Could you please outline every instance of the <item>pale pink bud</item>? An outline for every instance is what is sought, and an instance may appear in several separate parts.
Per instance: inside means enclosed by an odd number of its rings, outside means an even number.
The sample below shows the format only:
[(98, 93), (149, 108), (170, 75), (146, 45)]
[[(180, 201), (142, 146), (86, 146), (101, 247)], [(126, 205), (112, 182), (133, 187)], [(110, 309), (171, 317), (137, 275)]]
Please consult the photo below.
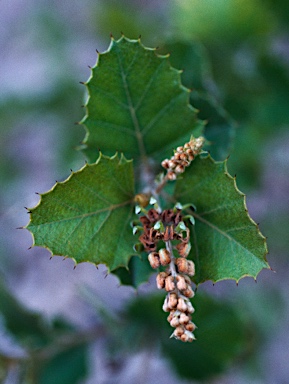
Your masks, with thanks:
[(175, 289), (175, 285), (173, 276), (168, 276), (165, 281), (165, 290), (168, 292), (170, 292), (174, 290)]
[(178, 338), (182, 335), (185, 333), (183, 332), (185, 332), (183, 327), (182, 326), (178, 326), (175, 330), (173, 334), (174, 336)]
[(168, 179), (174, 181), (172, 180), (176, 180), (176, 175), (173, 171), (169, 171), (167, 174), (167, 177)]
[(168, 306), (170, 309), (174, 309), (177, 306), (178, 302), (177, 295), (175, 293), (171, 293), (170, 295), (169, 293), (168, 302)]
[(163, 168), (168, 169), (169, 167), (169, 161), (170, 160), (167, 159), (163, 160), (161, 164)]
[(190, 320), (190, 317), (185, 314), (186, 313), (181, 313), (179, 320), (179, 323), (183, 325), (187, 324)]
[(177, 284), (177, 288), (181, 291), (186, 289), (187, 288), (187, 284), (184, 277), (179, 275), (177, 275), (176, 278)]
[(188, 298), (190, 298), (194, 297), (194, 292), (191, 287), (192, 286), (187, 286), (187, 288), (186, 289), (182, 291), (182, 294)]
[(175, 167), (175, 172), (178, 173), (183, 173), (185, 169), (183, 165), (180, 164)]
[(149, 264), (150, 262), (151, 267), (155, 269), (159, 267), (160, 266), (160, 262), (159, 257), (157, 252), (151, 252), (148, 256)]
[(159, 250), (159, 259), (162, 266), (164, 266), (170, 263), (171, 260), (170, 253), (167, 249), (163, 248)]
[(158, 290), (159, 289), (163, 289), (165, 286), (165, 279), (167, 278), (168, 274), (165, 272), (161, 272), (157, 275), (156, 280)]
[(195, 310), (192, 305), (190, 301), (187, 301), (187, 312), (190, 313), (194, 313), (195, 311)]
[(172, 327), (176, 327), (180, 325), (180, 323), (179, 318), (175, 316), (175, 318), (174, 316), (170, 322), (170, 324)]
[(177, 257), (176, 262), (178, 269), (179, 272), (184, 273), (186, 274), (188, 271), (188, 261), (184, 258), (178, 258)]
[(193, 261), (189, 260), (188, 261), (188, 270), (187, 274), (190, 276), (194, 276), (195, 274), (195, 265)]
[(187, 257), (190, 252), (191, 248), (191, 244), (188, 242), (182, 242), (178, 244), (177, 244), (176, 248), (178, 252), (181, 257)]
[(189, 332), (193, 332), (196, 328), (196, 325), (194, 323), (190, 322), (189, 323), (185, 325), (186, 330), (191, 331)]
[(178, 300), (177, 309), (181, 312), (186, 312), (188, 308), (188, 307), (183, 298), (180, 297)]

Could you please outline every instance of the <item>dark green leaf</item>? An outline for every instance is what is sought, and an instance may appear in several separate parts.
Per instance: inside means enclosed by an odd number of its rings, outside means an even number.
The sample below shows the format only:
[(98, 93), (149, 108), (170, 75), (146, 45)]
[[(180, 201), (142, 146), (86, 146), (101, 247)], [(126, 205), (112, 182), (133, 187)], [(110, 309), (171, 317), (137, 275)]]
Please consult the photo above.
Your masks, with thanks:
[(149, 276), (154, 272), (150, 265), (147, 259), (147, 254), (142, 254), (139, 256), (134, 256), (129, 260), (128, 268), (122, 267), (118, 268), (113, 272), (120, 280), (121, 284), (134, 286), (136, 288), (141, 284), (148, 281)]
[(190, 101), (193, 106), (199, 110), (198, 117), (206, 122), (205, 131), (205, 135), (208, 141), (207, 149), (209, 150), (213, 158), (217, 160), (223, 160), (229, 155), (234, 137), (235, 133), (235, 124), (227, 113), (217, 101), (213, 94), (219, 93), (213, 79), (210, 62), (206, 51), (203, 45), (196, 41), (177, 40), (179, 41), (166, 43), (163, 49), (170, 52), (170, 62), (174, 67), (183, 69), (182, 80), (185, 86), (193, 90), (190, 95)]
[(193, 315), (193, 320), (199, 328), (194, 332), (197, 340), (188, 344), (182, 343), (176, 340), (163, 340), (163, 352), (171, 361), (180, 376), (190, 379), (201, 380), (206, 380), (222, 372), (239, 356), (245, 351), (248, 346), (250, 336), (244, 323), (238, 313), (233, 307), (226, 303), (221, 301), (216, 301), (206, 296), (202, 295), (199, 292), (192, 301), (196, 311)]
[(116, 155), (110, 158), (101, 155), (96, 163), (90, 165), (86, 164), (81, 170), (72, 173), (66, 181), (57, 184), (49, 191), (41, 195), (40, 203), (31, 210), (31, 219), (27, 227), (34, 236), (34, 245), (46, 247), (51, 251), (52, 255), (59, 255), (71, 257), (76, 263), (87, 261), (97, 264), (103, 263), (112, 270), (120, 266), (126, 266), (133, 252), (134, 238), (129, 224), (132, 219), (132, 203), (134, 191), (132, 162)]
[(267, 250), (266, 241), (260, 232), (257, 225), (248, 215), (244, 195), (237, 189), (235, 181), (228, 173), (226, 167), (226, 162), (214, 162), (209, 156), (205, 158), (198, 157), (176, 183), (175, 198), (182, 203), (193, 203), (197, 208), (197, 212), (193, 213), (196, 223), (192, 230), (192, 240), (193, 244), (190, 256), (196, 264), (196, 274), (194, 279), (197, 284), (208, 280), (218, 281), (225, 279), (234, 279), (238, 281), (245, 276), (251, 276), (256, 277), (262, 268), (269, 268), (266, 258)]
[(88, 366), (87, 357), (87, 345), (82, 345), (80, 346), (74, 347), (56, 354), (53, 358), (47, 361), (41, 368), (38, 374), (38, 378), (37, 383), (42, 384), (73, 384), (80, 383), (82, 378), (83, 380), (87, 373), (87, 364)]
[(111, 154), (117, 151), (121, 151), (128, 157), (143, 161), (150, 157), (160, 160), (170, 155), (172, 149), (189, 140), (191, 133), (198, 137), (202, 124), (197, 120), (195, 110), (189, 104), (189, 90), (183, 87), (180, 80), (180, 71), (171, 67), (167, 56), (157, 56), (155, 50), (144, 47), (139, 40), (130, 40), (123, 37), (116, 41), (112, 39), (111, 44), (107, 52), (100, 54), (97, 66), (93, 68), (92, 75), (87, 84), (90, 97), (87, 104), (87, 115), (82, 122), (88, 130), (84, 141), (86, 154), (91, 161), (95, 160), (99, 149), (106, 153)]
[(9, 292), (5, 285), (0, 280), (0, 313), (3, 317), (5, 326), (22, 345), (33, 348), (39, 347), (46, 344), (49, 339), (49, 330), (40, 314), (28, 310), (15, 299)]

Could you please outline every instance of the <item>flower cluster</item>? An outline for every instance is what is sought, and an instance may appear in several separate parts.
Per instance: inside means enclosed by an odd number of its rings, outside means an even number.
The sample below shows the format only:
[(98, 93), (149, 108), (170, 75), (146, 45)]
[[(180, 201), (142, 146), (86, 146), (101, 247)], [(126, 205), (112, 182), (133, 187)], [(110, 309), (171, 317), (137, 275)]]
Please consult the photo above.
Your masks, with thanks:
[[(191, 314), (195, 311), (189, 299), (195, 296), (191, 286), (190, 276), (195, 275), (195, 267), (193, 261), (186, 259), (191, 249), (190, 238), (190, 232), (183, 220), (180, 209), (175, 208), (159, 212), (154, 209), (150, 209), (145, 216), (140, 216), (140, 221), (142, 225), (143, 232), (139, 238), (145, 249), (149, 253), (148, 259), (152, 268), (167, 267), (165, 271), (160, 272), (157, 276), (156, 280), (158, 289), (164, 289), (167, 293), (163, 307), (163, 310), (170, 313), (167, 318), (171, 326), (175, 328), (172, 337), (185, 342), (192, 342), (195, 338), (192, 332), (196, 329), (195, 325), (191, 320)], [(159, 246), (159, 242), (166, 245), (163, 248)], [(178, 257), (174, 256), (174, 248)]]
[(175, 180), (177, 177), (177, 175), (182, 173), (185, 171), (185, 167), (189, 166), (196, 156), (200, 153), (205, 140), (203, 137), (194, 138), (192, 137), (190, 141), (181, 146), (177, 148), (173, 156), (169, 159), (162, 160), (161, 166), (167, 170), (167, 176), (166, 174), (167, 179), (171, 180)]

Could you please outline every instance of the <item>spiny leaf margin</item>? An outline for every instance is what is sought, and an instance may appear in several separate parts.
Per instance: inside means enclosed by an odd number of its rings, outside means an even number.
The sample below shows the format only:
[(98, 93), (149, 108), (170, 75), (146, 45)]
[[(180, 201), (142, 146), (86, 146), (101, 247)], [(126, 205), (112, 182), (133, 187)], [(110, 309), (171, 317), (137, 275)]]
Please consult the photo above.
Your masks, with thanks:
[[(82, 168), (75, 172), (71, 171), (71, 173), (67, 179), (61, 182), (57, 182), (49, 191), (39, 194), (40, 200), (36, 206), (32, 208), (27, 208), (30, 215), (30, 220), (25, 228), (29, 230), (33, 239), (32, 247), (39, 246), (48, 249), (52, 256), (62, 256), (72, 258), (76, 264), (83, 262), (90, 262), (96, 265), (101, 264), (105, 264), (110, 272), (119, 267), (127, 267), (130, 258), (135, 254), (133, 251), (134, 238), (129, 223), (133, 214), (134, 181), (133, 170), (133, 164), (132, 160), (127, 160), (122, 153), (120, 158), (117, 153), (113, 157), (108, 157), (100, 153), (99, 157), (95, 163), (91, 164), (86, 163)], [(114, 220), (111, 216), (108, 227), (105, 218), (104, 223), (100, 225), (100, 229), (106, 225), (106, 231), (102, 232), (99, 240), (100, 254), (96, 255), (90, 250), (86, 256), (79, 256), (78, 251), (81, 246), (84, 242), (90, 240), (86, 230), (91, 230), (91, 226), (83, 228), (84, 236), (82, 232), (77, 237), (75, 231), (78, 225), (72, 230), (73, 234), (67, 235), (64, 228), (63, 233), (56, 229), (56, 234), (49, 230), (42, 235), (38, 233), (37, 228), (39, 229), (42, 224), (52, 224), (48, 222), (50, 213), (60, 215), (59, 207), (57, 207), (58, 196), (55, 200), (55, 204), (51, 206), (49, 201), (54, 194), (59, 194), (59, 190), (63, 189), (65, 193), (69, 192), (67, 186), (71, 188), (70, 183), (75, 182), (82, 175), (90, 170), (95, 173), (95, 181), (99, 177), (99, 186), (103, 189), (105, 200), (100, 196), (99, 201), (105, 201), (107, 197), (111, 195), (118, 200), (116, 204), (110, 206), (110, 210), (116, 213)], [(71, 190), (81, 205), (91, 203), (91, 199), (86, 198), (84, 194), (80, 194), (76, 187)], [(96, 192), (90, 189), (90, 185), (78, 183), (85, 192), (94, 196)], [(77, 219), (89, 218), (97, 214), (97, 210), (89, 213), (85, 213), (78, 215)], [(109, 167), (115, 171), (115, 175), (121, 177), (121, 183), (115, 178), (109, 179)], [(57, 243), (53, 237), (57, 234), (56, 239), (65, 236), (65, 239)], [(74, 210), (75, 208), (60, 202), (66, 208)], [(48, 214), (45, 207), (48, 201)], [(105, 172), (102, 176), (101, 172), (101, 168)], [(44, 221), (38, 224), (39, 219)], [(66, 221), (63, 217), (59, 220)], [(66, 251), (70, 246), (70, 252)], [(123, 200), (125, 194), (127, 199)], [(64, 196), (64, 200), (68, 197)]]
[[(255, 278), (261, 270), (270, 268), (266, 259), (267, 251), (266, 239), (261, 233), (258, 226), (248, 213), (245, 196), (238, 188), (236, 182), (236, 177), (232, 177), (227, 171), (227, 160), (218, 162), (214, 161), (211, 155), (197, 157), (181, 178), (177, 179), (175, 190), (175, 199), (183, 204), (192, 203), (197, 207), (197, 211), (192, 213), (196, 222), (192, 229), (192, 249), (189, 257), (193, 259), (196, 264), (196, 274), (193, 281), (197, 284), (210, 280), (214, 282), (231, 279), (237, 282), (242, 278), (248, 276)], [(216, 233), (235, 241), (237, 246), (244, 248), (244, 254), (238, 253), (239, 259), (234, 263), (235, 254), (227, 248), (222, 246), (222, 237), (218, 239)], [(226, 193), (231, 194), (235, 200), (223, 202)], [(252, 257), (244, 262), (243, 258), (247, 250)], [(230, 220), (234, 222), (238, 225), (236, 228), (230, 227)], [(208, 219), (204, 219), (203, 215), (211, 215), (212, 223)], [(234, 237), (226, 233), (236, 229)], [(248, 243), (244, 243), (243, 236)], [(219, 229), (216, 224), (221, 225)]]
[(86, 104), (86, 114), (80, 123), (87, 131), (81, 148), (90, 161), (95, 161), (95, 157), (98, 150), (110, 154), (119, 151), (124, 153), (126, 157), (139, 161), (146, 161), (147, 157), (153, 158), (158, 162), (169, 155), (172, 149), (182, 144), (186, 138), (192, 134), (196, 137), (202, 133), (205, 124), (196, 118), (196, 110), (190, 103), (190, 90), (181, 84), (181, 71), (171, 67), (169, 60), (169, 55), (158, 55), (155, 48), (144, 47), (140, 39), (135, 40), (127, 38), (123, 35), (118, 41), (112, 37), (108, 50), (98, 54), (97, 64), (91, 69), (92, 73), (88, 81), (84, 83), (87, 88), (88, 96)]

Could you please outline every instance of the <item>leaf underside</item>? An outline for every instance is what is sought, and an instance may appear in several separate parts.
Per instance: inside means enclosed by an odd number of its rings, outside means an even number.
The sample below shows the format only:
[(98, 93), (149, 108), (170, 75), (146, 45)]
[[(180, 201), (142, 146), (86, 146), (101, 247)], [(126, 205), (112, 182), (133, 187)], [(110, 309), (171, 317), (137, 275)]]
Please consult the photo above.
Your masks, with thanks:
[(193, 213), (196, 223), (192, 230), (192, 249), (190, 255), (196, 265), (196, 273), (194, 280), (196, 284), (209, 280), (216, 281), (227, 279), (233, 279), (237, 281), (246, 276), (256, 277), (262, 268), (269, 268), (266, 258), (267, 251), (266, 240), (260, 232), (257, 225), (248, 215), (244, 195), (237, 189), (235, 180), (227, 173), (226, 162), (216, 162), (209, 156), (205, 158), (198, 157), (176, 183), (175, 198), (182, 203), (194, 203), (198, 210)]
[(97, 264), (105, 263), (110, 271), (120, 266), (127, 266), (129, 259), (133, 253), (132, 246), (134, 240), (129, 223), (132, 219), (133, 210), (134, 182), (132, 161), (127, 161), (122, 155), (121, 159), (116, 155), (111, 158), (101, 155), (95, 164), (86, 164), (81, 170), (71, 174), (65, 182), (58, 183), (49, 191), (40, 195), (41, 199), (38, 205), (31, 209), (31, 218), (27, 228), (32, 234), (34, 238), (34, 245), (48, 248), (53, 255), (60, 255), (73, 258), (76, 263), (87, 261)]
[(196, 111), (189, 103), (189, 90), (181, 85), (180, 74), (182, 72), (171, 67), (167, 56), (160, 56), (155, 53), (155, 49), (150, 49), (143, 46), (139, 40), (131, 40), (124, 37), (116, 41), (112, 38), (110, 46), (107, 52), (99, 54), (98, 63), (92, 70), (92, 75), (86, 84), (88, 89), (89, 96), (87, 104), (87, 114), (81, 123), (85, 125), (87, 133), (84, 142), (84, 152), (90, 161), (95, 161), (99, 150), (110, 155), (118, 151), (123, 153), (128, 158), (132, 158), (138, 162), (149, 157), (159, 161), (171, 154), (172, 149), (189, 140), (191, 134), (197, 136), (201, 133), (203, 125), (196, 117)]

